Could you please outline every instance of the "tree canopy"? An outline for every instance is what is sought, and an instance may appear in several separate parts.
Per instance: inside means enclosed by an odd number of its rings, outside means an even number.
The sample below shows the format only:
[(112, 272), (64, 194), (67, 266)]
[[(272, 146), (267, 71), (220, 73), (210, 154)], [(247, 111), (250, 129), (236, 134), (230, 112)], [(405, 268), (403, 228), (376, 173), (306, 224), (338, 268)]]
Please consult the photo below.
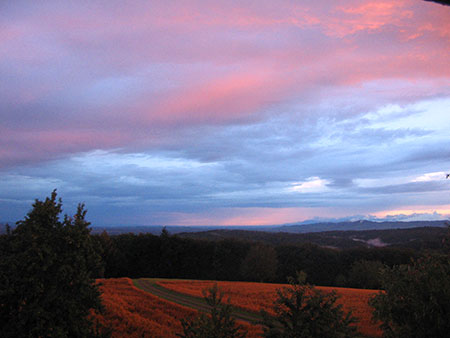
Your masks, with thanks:
[(86, 211), (83, 204), (78, 205), (77, 211), (73, 217), (64, 216), (61, 220), (62, 204), (55, 191), (43, 201), (35, 200), (32, 209), (23, 220), (17, 222), (17, 227), (3, 239), (0, 268), (0, 325), (3, 337), (82, 337), (95, 336), (94, 328), (89, 319), (91, 309), (101, 309), (100, 294), (92, 275), (98, 268), (100, 257), (96, 252), (90, 234), (89, 223), (85, 219)]
[(273, 280), (276, 276), (277, 264), (278, 266), (277, 254), (274, 248), (270, 246), (262, 244), (254, 244), (250, 249), (248, 253), (244, 259), (241, 266), (241, 272), (244, 278), (248, 280), (256, 280), (260, 282), (269, 281)]

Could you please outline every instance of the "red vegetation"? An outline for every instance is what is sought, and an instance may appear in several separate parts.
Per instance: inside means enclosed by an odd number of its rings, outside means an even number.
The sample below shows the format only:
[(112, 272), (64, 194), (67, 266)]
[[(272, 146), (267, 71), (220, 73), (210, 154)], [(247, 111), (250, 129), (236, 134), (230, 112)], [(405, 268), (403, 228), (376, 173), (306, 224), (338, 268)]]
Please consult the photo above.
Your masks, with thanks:
[[(276, 290), (287, 285), (243, 282), (217, 282), (218, 286), (225, 295), (224, 299), (226, 302), (229, 297), (229, 303), (247, 310), (258, 312), (263, 309), (269, 313), (273, 313), (272, 309), (274, 301), (277, 297)], [(359, 332), (365, 335), (379, 337), (382, 333), (377, 324), (371, 322), (372, 310), (368, 304), (368, 300), (379, 291), (373, 290), (369, 290), (329, 287), (318, 287), (318, 289), (325, 291), (335, 290), (341, 297), (337, 302), (343, 305), (345, 311), (352, 310), (354, 316), (358, 318), (359, 322), (357, 325)], [(162, 280), (157, 283), (168, 289), (182, 293), (201, 297), (203, 289), (211, 287), (216, 282), (210, 281), (189, 281), (185, 280), (173, 281), (167, 281)]]
[[(177, 333), (181, 333), (182, 329), (180, 323), (181, 318), (195, 317), (198, 313), (197, 311), (162, 299), (144, 291), (137, 289), (129, 278), (120, 278), (116, 279), (106, 279), (97, 281), (101, 284), (100, 289), (102, 293), (102, 300), (105, 310), (102, 315), (94, 314), (94, 321), (97, 320), (101, 325), (112, 328), (112, 337), (147, 337), (158, 338), (175, 337)], [(248, 338), (257, 337), (262, 331), (260, 327), (239, 322), (249, 332)]]
[(120, 278), (118, 279), (110, 279), (100, 280), (102, 296), (102, 302), (105, 308), (104, 314), (95, 316), (102, 325), (112, 328), (112, 337), (175, 337), (175, 333), (180, 333), (182, 330), (179, 319), (198, 314), (197, 311), (166, 301), (134, 287), (131, 280), (127, 278)]

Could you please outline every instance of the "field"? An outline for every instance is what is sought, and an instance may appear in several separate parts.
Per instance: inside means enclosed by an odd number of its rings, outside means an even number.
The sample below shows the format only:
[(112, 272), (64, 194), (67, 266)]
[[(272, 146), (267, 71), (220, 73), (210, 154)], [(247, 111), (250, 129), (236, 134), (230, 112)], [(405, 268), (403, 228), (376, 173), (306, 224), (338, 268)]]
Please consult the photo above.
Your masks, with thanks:
[[(175, 337), (177, 333), (182, 333), (180, 319), (193, 318), (198, 314), (198, 311), (160, 298), (137, 288), (133, 285), (132, 280), (128, 278), (119, 278), (115, 279), (106, 279), (98, 280), (102, 294), (102, 300), (105, 310), (103, 315), (94, 315), (94, 319), (104, 326), (109, 326), (112, 330), (112, 338), (127, 337), (136, 337), (160, 338)], [(245, 322), (238, 321), (237, 323), (245, 328), (249, 333), (248, 338), (257, 338), (262, 331), (259, 326), (251, 325)]]
[(105, 314), (95, 316), (99, 322), (112, 328), (113, 332), (112, 337), (173, 337), (182, 330), (178, 320), (195, 314), (197, 311), (168, 302), (134, 287), (131, 280), (127, 278), (122, 278), (118, 279), (109, 279), (101, 280), (102, 301), (105, 307)]
[[(217, 282), (218, 286), (228, 298), (230, 304), (251, 311), (258, 311), (263, 309), (270, 313), (273, 313), (272, 309), (273, 303), (276, 298), (276, 290), (287, 285), (281, 284), (253, 283), (249, 282)], [(366, 302), (378, 291), (374, 290), (368, 290), (332, 287), (317, 287), (324, 292), (334, 290), (342, 297), (337, 302), (342, 304), (345, 311), (352, 310), (354, 316), (359, 319), (358, 330), (362, 333), (369, 336), (381, 336), (382, 332), (371, 320), (372, 311)], [(201, 297), (203, 289), (211, 287), (215, 282), (207, 281), (159, 280), (157, 284), (174, 291), (191, 295)]]
[[(105, 307), (105, 314), (95, 316), (99, 322), (112, 328), (113, 337), (175, 337), (177, 333), (181, 333), (180, 319), (192, 317), (198, 314), (198, 310), (205, 310), (201, 300), (203, 290), (213, 285), (214, 281), (178, 280), (155, 280), (145, 279), (133, 280), (126, 278), (99, 280), (101, 286), (103, 303)], [(239, 282), (217, 282), (218, 286), (225, 295), (224, 299), (237, 308), (237, 317), (247, 321), (238, 320), (237, 323), (244, 327), (249, 333), (248, 338), (257, 338), (262, 331), (260, 326), (254, 324), (251, 314), (263, 309), (271, 313), (271, 308), (276, 297), (276, 289), (287, 285)], [(320, 287), (323, 291), (336, 290), (341, 297), (339, 302), (343, 304), (345, 310), (352, 309), (354, 315), (360, 319), (358, 330), (365, 335), (379, 337), (382, 332), (370, 321), (371, 311), (367, 304), (368, 299), (377, 291), (367, 290)], [(138, 289), (135, 285), (137, 285), (144, 290)]]

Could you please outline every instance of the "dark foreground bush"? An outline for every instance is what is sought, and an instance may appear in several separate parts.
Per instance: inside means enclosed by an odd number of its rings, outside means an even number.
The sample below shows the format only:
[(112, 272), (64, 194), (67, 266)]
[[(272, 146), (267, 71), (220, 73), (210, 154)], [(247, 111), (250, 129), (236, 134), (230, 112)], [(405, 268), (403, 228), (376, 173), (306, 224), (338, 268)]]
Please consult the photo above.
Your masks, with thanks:
[(335, 304), (338, 298), (335, 292), (327, 293), (321, 291), (308, 284), (305, 284), (305, 275), (300, 273), (295, 281), (292, 277), (289, 281), (290, 287), (283, 288), (278, 291), (278, 296), (274, 308), (276, 316), (272, 317), (265, 312), (263, 312), (264, 337), (271, 338), (336, 338), (357, 337), (356, 328), (353, 324), (357, 322), (350, 312), (345, 314), (342, 309), (342, 305)]
[(382, 273), (382, 287), (384, 291), (375, 296), (369, 303), (374, 309), (374, 319), (382, 321), (382, 328), (384, 332), (384, 337), (406, 337), (410, 338), (429, 337), (440, 338), (449, 337), (450, 329), (450, 265), (449, 256), (444, 255), (440, 256), (429, 256), (416, 260), (410, 265), (402, 265), (389, 269), (385, 269)]
[(237, 326), (233, 317), (232, 316), (232, 309), (230, 305), (222, 303), (223, 296), (219, 291), (216, 284), (204, 293), (204, 298), (210, 307), (210, 314), (208, 315), (204, 314), (193, 320), (182, 320), (183, 333), (178, 335), (179, 337), (188, 338), (245, 338), (246, 334), (241, 327)]

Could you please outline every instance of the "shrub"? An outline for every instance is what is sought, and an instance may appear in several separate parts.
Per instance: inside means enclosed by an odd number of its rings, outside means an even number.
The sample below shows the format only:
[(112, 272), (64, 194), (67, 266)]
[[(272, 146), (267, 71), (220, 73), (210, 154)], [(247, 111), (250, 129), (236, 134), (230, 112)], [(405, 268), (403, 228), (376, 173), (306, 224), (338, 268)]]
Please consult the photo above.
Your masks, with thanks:
[(402, 265), (386, 269), (382, 272), (382, 287), (384, 291), (372, 298), (369, 303), (374, 309), (374, 319), (382, 322), (381, 328), (384, 332), (384, 337), (409, 337), (413, 338), (426, 337), (448, 337), (450, 330), (450, 265), (449, 256), (444, 255), (438, 256), (430, 255), (415, 261), (410, 265)]
[(283, 288), (277, 291), (278, 297), (274, 305), (275, 317), (269, 316), (266, 312), (262, 311), (264, 329), (264, 337), (273, 338), (319, 338), (356, 337), (356, 327), (351, 325), (357, 322), (350, 312), (345, 315), (342, 309), (342, 305), (335, 304), (338, 297), (335, 292), (328, 293), (318, 290), (311, 285), (305, 284), (306, 274), (299, 273), (296, 280), (292, 278), (289, 279), (290, 287)]
[(204, 292), (204, 298), (210, 309), (210, 314), (206, 315), (204, 314), (192, 321), (180, 320), (183, 328), (183, 333), (178, 335), (179, 337), (188, 338), (245, 338), (246, 334), (241, 327), (236, 326), (234, 318), (231, 315), (232, 309), (229, 304), (223, 304), (222, 301), (223, 296), (219, 291), (216, 284), (206, 292)]

